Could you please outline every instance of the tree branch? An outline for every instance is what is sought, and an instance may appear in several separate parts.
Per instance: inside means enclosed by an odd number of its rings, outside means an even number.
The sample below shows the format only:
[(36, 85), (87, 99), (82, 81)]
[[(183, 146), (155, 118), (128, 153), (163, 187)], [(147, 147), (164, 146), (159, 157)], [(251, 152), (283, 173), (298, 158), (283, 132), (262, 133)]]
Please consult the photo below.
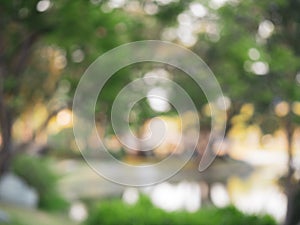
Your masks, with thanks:
[(40, 127), (35, 130), (32, 136), (29, 140), (18, 145), (14, 148), (14, 154), (18, 154), (19, 153), (28, 146), (32, 143), (33, 143), (36, 137), (46, 129), (51, 119), (55, 116), (62, 110), (68, 108), (69, 108), (69, 104), (64, 106), (63, 106), (57, 109), (52, 111), (41, 125)]

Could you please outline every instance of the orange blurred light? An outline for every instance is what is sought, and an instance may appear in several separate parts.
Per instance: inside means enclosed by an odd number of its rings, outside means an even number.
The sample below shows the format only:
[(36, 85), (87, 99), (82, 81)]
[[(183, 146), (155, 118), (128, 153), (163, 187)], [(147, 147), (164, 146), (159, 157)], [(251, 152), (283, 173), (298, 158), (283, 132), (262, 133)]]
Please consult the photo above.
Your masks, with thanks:
[(290, 109), (289, 104), (287, 102), (283, 101), (279, 103), (275, 106), (275, 114), (280, 117), (284, 117), (285, 116), (289, 113)]

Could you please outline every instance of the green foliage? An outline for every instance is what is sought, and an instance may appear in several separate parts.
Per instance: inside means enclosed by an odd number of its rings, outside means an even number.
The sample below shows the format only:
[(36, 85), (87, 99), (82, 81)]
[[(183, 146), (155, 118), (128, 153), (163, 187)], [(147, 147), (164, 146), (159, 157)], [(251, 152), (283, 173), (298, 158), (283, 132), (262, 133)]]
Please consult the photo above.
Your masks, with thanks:
[(222, 209), (214, 208), (209, 208), (200, 210), (194, 213), (184, 212), (186, 211), (174, 212), (169, 213), (152, 205), (151, 201), (146, 196), (140, 196), (140, 200), (134, 205), (128, 205), (119, 200), (117, 200), (102, 202), (96, 207), (91, 210), (90, 215), (86, 222), (86, 225), (120, 225), (118, 224), (127, 225), (180, 225), (184, 224), (195, 225), (245, 225), (276, 225), (275, 221), (270, 216), (265, 216), (245, 215), (233, 207), (221, 208)]
[(185, 7), (187, 7), (190, 1), (179, 1), (168, 5), (162, 6), (160, 7), (160, 11), (158, 12), (157, 17), (162, 23), (170, 23), (173, 25), (174, 20), (175, 22), (178, 15), (179, 14), (183, 11), (184, 11)]
[(54, 157), (61, 158), (67, 157), (68, 158), (75, 158), (81, 156), (79, 151), (76, 149), (72, 148), (72, 142), (74, 141), (74, 137), (73, 130), (70, 128), (66, 128), (55, 134), (51, 135), (49, 135), (48, 140), (48, 144), (50, 149), (49, 154)]
[[(223, 90), (223, 93), (231, 99), (232, 108), (240, 107), (246, 102), (252, 103), (255, 107), (255, 114), (252, 122), (260, 125), (263, 131), (270, 133), (274, 132), (280, 126), (284, 125), (283, 121), (285, 117), (278, 117), (274, 112), (274, 107), (276, 102), (285, 101), (291, 104), (300, 98), (299, 86), (295, 80), (296, 75), (300, 69), (299, 57), (300, 53), (299, 41), (297, 41), (300, 31), (300, 25), (294, 21), (299, 21), (299, 16), (295, 11), (299, 12), (300, 6), (299, 2), (295, 1), (285, 1), (279, 0), (270, 2), (266, 1), (256, 2), (252, 0), (244, 0), (235, 5), (226, 4), (216, 11), (220, 19), (216, 21), (220, 29), (220, 39), (215, 43), (209, 45), (204, 58), (214, 72)], [(269, 21), (273, 30), (269, 37), (262, 37), (260, 33), (261, 27), (263, 21)], [(268, 67), (266, 74), (260, 75), (253, 70), (253, 65), (258, 62), (264, 62)], [(254, 49), (259, 53), (257, 58), (253, 58), (249, 52), (250, 49)], [(300, 122), (296, 114), (290, 117), (295, 124)]]
[(39, 195), (39, 207), (42, 209), (53, 211), (63, 210), (67, 208), (68, 204), (58, 191), (57, 188), (57, 182), (59, 178), (51, 169), (49, 163), (46, 159), (25, 155), (19, 155), (14, 159), (13, 164), (13, 169), (16, 174), (25, 180), (28, 184), (36, 189)]

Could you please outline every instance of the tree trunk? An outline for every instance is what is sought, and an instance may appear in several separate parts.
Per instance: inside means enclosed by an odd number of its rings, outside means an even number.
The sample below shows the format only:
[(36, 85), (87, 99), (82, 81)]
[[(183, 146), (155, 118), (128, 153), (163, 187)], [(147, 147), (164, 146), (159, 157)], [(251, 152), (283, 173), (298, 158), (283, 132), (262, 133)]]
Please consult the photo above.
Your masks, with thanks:
[(3, 88), (3, 82), (4, 80), (2, 75), (0, 73), (0, 125), (1, 137), (0, 158), (0, 178), (9, 168), (11, 163), (12, 149), (12, 115), (10, 111), (8, 106), (6, 104), (4, 99)]
[(300, 208), (300, 187), (299, 182), (296, 181), (293, 177), (295, 170), (293, 164), (293, 154), (292, 150), (293, 140), (293, 136), (294, 130), (290, 116), (288, 116), (285, 122), (285, 125), (287, 137), (288, 162), (288, 173), (286, 178), (285, 189), (288, 203), (287, 204), (287, 208), (286, 217), (284, 225), (297, 225), (300, 221), (300, 216), (299, 212)]
[(287, 212), (286, 217), (284, 225), (296, 225), (300, 223), (300, 217), (299, 213), (300, 207), (300, 193), (299, 184), (290, 184), (286, 191), (287, 191), (287, 201), (288, 199)]

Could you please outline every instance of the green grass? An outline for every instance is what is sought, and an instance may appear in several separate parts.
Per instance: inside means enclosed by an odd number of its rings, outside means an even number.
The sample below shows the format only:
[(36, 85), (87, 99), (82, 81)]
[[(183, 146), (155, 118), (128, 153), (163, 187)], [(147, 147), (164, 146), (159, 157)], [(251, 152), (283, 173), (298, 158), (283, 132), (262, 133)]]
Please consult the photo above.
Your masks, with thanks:
[(86, 225), (164, 225), (185, 225), (183, 224), (192, 225), (274, 225), (277, 223), (269, 216), (246, 215), (239, 211), (234, 207), (218, 208), (210, 208), (202, 209), (194, 213), (191, 213), (183, 211), (169, 213), (153, 206), (150, 201), (146, 197), (142, 197), (138, 203), (134, 205), (128, 205), (119, 200), (117, 200), (102, 202), (91, 210), (90, 215), (86, 222)]

